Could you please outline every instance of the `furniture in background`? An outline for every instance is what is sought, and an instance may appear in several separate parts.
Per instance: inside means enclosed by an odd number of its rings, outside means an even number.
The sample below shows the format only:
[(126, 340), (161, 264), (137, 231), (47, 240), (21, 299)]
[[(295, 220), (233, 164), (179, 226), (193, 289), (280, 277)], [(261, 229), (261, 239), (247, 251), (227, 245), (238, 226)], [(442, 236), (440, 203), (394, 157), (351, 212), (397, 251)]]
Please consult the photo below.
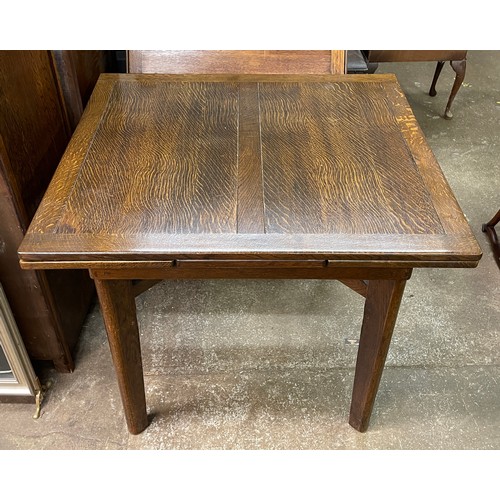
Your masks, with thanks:
[(447, 50), (370, 50), (368, 53), (368, 62), (369, 72), (372, 73), (377, 69), (378, 63), (385, 62), (416, 62), (437, 61), (436, 69), (429, 92), (430, 96), (436, 96), (436, 84), (442, 69), (446, 61), (449, 61), (451, 66), (456, 74), (452, 89), (445, 109), (444, 118), (448, 119), (452, 119), (451, 107), (457, 93), (465, 77), (467, 51)]
[(64, 102), (64, 105), (72, 132), (78, 123), (80, 119), (86, 104), (89, 99), (99, 75), (106, 70), (106, 57), (104, 51), (78, 51), (56, 50), (51, 52), (56, 75)]
[(240, 51), (212, 51), (208, 50), (194, 51), (171, 51), (128, 51), (127, 69), (129, 73), (198, 74), (343, 74), (346, 70), (346, 52), (341, 50), (334, 51), (324, 50), (306, 51), (270, 50)]
[(0, 217), (2, 221), (0, 228), (0, 279), (30, 359), (52, 361), (58, 371), (71, 371), (75, 367), (72, 353), (94, 292), (94, 287), (86, 272), (78, 270), (68, 272), (46, 271), (22, 271), (19, 266), (17, 250), (73, 132), (100, 72), (104, 69), (102, 52), (97, 51), (0, 51)]
[(357, 50), (347, 50), (346, 53), (346, 73), (351, 74), (364, 74), (368, 73), (368, 60), (367, 56), (369, 51)]
[(500, 221), (500, 209), (490, 221), (482, 225), (482, 231), (486, 233), (490, 241), (495, 259), (498, 266), (500, 267), (500, 247), (497, 234), (495, 228), (495, 227)]
[(40, 382), (34, 371), (28, 355), (19, 333), (17, 326), (12, 314), (8, 301), (0, 283), (0, 403), (11, 403), (15, 402), (24, 403), (36, 403), (37, 407), (35, 418), (39, 417), (39, 412), (41, 403), (42, 389)]

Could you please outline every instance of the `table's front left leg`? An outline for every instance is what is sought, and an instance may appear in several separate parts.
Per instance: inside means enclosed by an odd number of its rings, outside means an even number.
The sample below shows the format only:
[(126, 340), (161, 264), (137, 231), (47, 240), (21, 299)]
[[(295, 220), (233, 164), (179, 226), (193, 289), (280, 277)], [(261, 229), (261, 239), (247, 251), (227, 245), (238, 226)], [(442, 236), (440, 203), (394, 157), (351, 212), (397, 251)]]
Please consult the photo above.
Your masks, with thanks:
[(349, 424), (360, 432), (366, 432), (383, 370), (405, 285), (406, 279), (396, 280), (369, 280), (356, 366), (351, 406)]
[(135, 299), (131, 280), (102, 280), (94, 278), (113, 360), (128, 428), (132, 434), (140, 434), (148, 425), (139, 334), (136, 314)]

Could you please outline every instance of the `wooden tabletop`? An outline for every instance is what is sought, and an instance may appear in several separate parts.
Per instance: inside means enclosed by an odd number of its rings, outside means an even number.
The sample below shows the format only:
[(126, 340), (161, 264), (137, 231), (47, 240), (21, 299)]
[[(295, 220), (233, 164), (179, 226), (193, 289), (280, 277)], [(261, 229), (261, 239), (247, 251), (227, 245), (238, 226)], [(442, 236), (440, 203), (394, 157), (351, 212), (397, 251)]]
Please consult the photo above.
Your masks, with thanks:
[(96, 267), (105, 262), (189, 259), (324, 259), (340, 265), (421, 267), (426, 266), (476, 266), (482, 253), (393, 75), (291, 76), (179, 76), (103, 74), (19, 251), (23, 268)]

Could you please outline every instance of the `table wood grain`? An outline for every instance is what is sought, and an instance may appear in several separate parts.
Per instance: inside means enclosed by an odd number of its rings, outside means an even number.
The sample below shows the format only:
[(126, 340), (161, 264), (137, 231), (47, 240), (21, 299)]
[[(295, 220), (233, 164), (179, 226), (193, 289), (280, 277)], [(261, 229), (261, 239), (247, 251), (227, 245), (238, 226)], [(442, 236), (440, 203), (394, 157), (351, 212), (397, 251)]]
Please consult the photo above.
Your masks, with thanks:
[(312, 74), (342, 74), (346, 72), (346, 51), (340, 50), (314, 50), (310, 51), (302, 50), (221, 50), (179, 50), (132, 50), (127, 52), (127, 61), (128, 73), (193, 74), (205, 73), (210, 74), (225, 74), (229, 73), (244, 74), (293, 74), (297, 75)]
[(482, 253), (393, 75), (308, 76), (210, 77), (142, 75), (102, 75), (89, 105), (19, 251), (25, 269), (43, 261), (49, 268), (85, 260), (85, 268), (103, 260), (169, 260), (195, 258), (293, 259), (299, 257), (372, 264), (378, 261), (400, 263), (413, 267), (436, 266), (475, 266)]

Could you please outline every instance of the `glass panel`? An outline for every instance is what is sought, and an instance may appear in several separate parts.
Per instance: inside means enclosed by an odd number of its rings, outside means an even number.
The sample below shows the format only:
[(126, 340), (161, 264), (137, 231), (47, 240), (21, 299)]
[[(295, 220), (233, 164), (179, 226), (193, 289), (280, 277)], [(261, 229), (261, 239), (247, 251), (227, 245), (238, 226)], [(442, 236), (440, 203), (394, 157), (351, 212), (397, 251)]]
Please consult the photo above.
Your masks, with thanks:
[(15, 378), (12, 372), (12, 370), (10, 366), (3, 350), (2, 346), (0, 344), (0, 382), (11, 381), (15, 381)]

